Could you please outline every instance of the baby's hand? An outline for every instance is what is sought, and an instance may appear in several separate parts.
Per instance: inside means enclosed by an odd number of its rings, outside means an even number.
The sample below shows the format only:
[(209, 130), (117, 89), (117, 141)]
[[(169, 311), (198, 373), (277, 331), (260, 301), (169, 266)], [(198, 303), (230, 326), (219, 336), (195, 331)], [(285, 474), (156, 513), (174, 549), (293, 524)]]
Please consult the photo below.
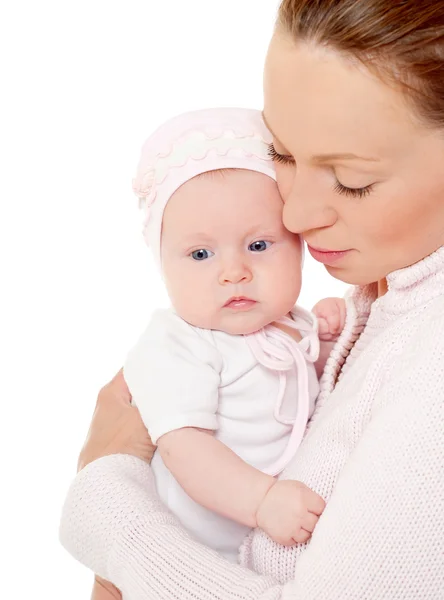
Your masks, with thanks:
[(346, 307), (345, 300), (341, 298), (326, 298), (317, 303), (312, 310), (318, 320), (318, 329), (319, 339), (322, 341), (331, 342), (337, 340), (345, 325), (346, 313)]
[(270, 489), (261, 503), (257, 512), (257, 525), (261, 528), (276, 542), (285, 546), (291, 546), (297, 543), (305, 543), (310, 538), (319, 518), (325, 507), (325, 502), (321, 497), (302, 483), (297, 481), (286, 480), (276, 482)]

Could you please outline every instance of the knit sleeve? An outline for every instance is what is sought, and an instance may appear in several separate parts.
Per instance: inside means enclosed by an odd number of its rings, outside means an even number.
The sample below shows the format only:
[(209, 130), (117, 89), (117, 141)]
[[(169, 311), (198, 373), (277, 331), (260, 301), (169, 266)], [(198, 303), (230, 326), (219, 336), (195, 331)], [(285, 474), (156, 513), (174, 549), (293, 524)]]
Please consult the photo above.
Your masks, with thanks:
[(155, 491), (154, 481), (149, 466), (134, 457), (126, 455), (111, 455), (93, 462), (79, 473), (71, 486), (63, 509), (60, 530), (60, 539), (65, 548), (83, 564), (118, 587), (126, 600), (281, 600), (282, 589), (272, 578), (259, 576), (248, 570), (230, 563), (211, 550), (194, 541), (160, 502)]
[(132, 396), (133, 403), (137, 406), (154, 444), (163, 435), (171, 431), (186, 427), (193, 427), (211, 430), (217, 430), (218, 392), (222, 362), (220, 354), (208, 338), (211, 334), (190, 325), (171, 310), (159, 310), (154, 313), (148, 326), (134, 347), (129, 353), (124, 366), (124, 376)]
[(411, 599), (434, 600), (442, 596), (444, 588), (444, 433), (444, 316), (438, 305), (438, 310), (418, 331), (413, 343), (399, 351), (398, 360), (375, 397), (369, 422), (353, 453), (349, 457), (336, 484), (332, 495), (314, 533), (309, 548), (298, 557), (292, 582), (283, 597), (298, 600), (341, 600), (370, 598), (374, 600), (406, 600)]

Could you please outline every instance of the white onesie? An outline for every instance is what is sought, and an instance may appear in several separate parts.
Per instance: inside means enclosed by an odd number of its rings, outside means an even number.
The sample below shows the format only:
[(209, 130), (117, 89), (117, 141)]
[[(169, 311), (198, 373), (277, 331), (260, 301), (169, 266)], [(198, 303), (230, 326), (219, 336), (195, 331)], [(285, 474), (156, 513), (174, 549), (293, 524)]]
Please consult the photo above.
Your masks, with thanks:
[[(200, 329), (187, 323), (171, 310), (156, 311), (143, 335), (129, 354), (124, 369), (124, 375), (133, 398), (154, 443), (164, 434), (183, 427), (192, 427), (214, 430), (216, 437), (250, 465), (273, 475), (278, 474), (293, 456), (302, 438), (308, 418), (312, 415), (319, 388), (314, 363), (318, 356), (319, 346), (314, 316), (295, 306), (290, 323), (299, 330), (303, 339), (298, 343), (279, 329), (270, 325), (259, 332), (249, 335), (232, 335), (218, 331)], [(159, 495), (162, 500), (196, 539), (220, 552), (230, 560), (236, 562), (240, 546), (249, 528), (202, 508), (188, 496), (166, 468), (157, 451), (151, 463)]]

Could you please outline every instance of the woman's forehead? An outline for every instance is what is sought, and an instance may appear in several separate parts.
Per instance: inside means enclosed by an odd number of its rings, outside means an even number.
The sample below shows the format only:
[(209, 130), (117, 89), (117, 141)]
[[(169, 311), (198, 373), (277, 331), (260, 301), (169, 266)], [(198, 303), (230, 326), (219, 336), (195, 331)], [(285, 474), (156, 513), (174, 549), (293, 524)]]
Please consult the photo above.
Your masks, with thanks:
[(415, 119), (401, 91), (386, 84), (362, 65), (352, 64), (333, 51), (302, 43), (290, 44), (277, 35), (270, 45), (265, 68), (264, 87), (264, 118), (272, 133), (290, 151), (308, 155), (329, 154), (353, 154), (372, 159), (377, 159), (400, 151), (417, 136), (423, 133)]

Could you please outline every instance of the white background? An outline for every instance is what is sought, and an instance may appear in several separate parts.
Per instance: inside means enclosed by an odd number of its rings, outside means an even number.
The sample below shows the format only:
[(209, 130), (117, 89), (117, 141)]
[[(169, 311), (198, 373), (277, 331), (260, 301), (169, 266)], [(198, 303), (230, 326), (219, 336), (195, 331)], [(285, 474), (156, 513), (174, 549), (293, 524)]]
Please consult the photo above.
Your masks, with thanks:
[[(88, 425), (98, 389), (118, 370), (128, 349), (141, 330), (152, 308), (166, 301), (140, 237), (140, 223), (130, 185), (142, 140), (162, 121), (181, 111), (219, 105), (262, 107), (262, 66), (274, 20), (277, 0), (97, 0), (13, 1), (3, 3), (0, 16), (1, 88), (0, 135), (1, 187), (0, 191), (1, 309), (0, 314), (1, 404), (0, 543), (2, 547), (1, 595), (9, 600), (38, 598), (71, 600), (89, 597), (92, 576), (65, 553), (58, 543), (57, 528), (63, 498), (75, 471), (77, 455)], [(342, 294), (344, 286), (330, 279), (321, 266), (307, 258), (301, 304), (309, 308), (321, 296)]]

